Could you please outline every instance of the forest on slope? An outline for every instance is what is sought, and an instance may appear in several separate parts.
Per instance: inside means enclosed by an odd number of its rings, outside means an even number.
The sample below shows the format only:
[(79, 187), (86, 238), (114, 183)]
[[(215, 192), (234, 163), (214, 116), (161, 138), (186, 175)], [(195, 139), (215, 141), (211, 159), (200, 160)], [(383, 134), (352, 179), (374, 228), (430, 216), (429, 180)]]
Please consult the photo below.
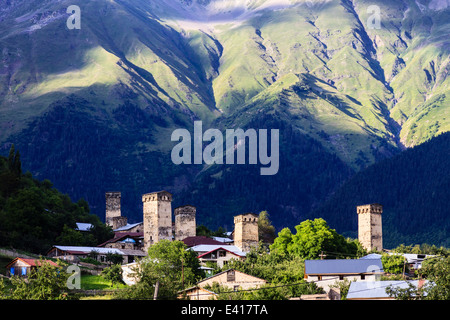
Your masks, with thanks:
[[(113, 235), (111, 228), (102, 223), (96, 215), (90, 214), (89, 205), (85, 200), (81, 199), (75, 203), (71, 200), (69, 196), (61, 193), (53, 187), (52, 183), (46, 179), (42, 181), (37, 180), (28, 172), (22, 174), (20, 153), (12, 146), (8, 157), (0, 157), (0, 247), (20, 249), (35, 253), (44, 254), (55, 244), (95, 246), (107, 240)], [(93, 228), (87, 233), (77, 230), (76, 222), (92, 224)]]
[(311, 213), (311, 216), (322, 217), (334, 228), (338, 231), (357, 238), (357, 219), (356, 206), (371, 203), (379, 203), (383, 205), (383, 237), (384, 247), (391, 248), (401, 244), (416, 244), (425, 243), (448, 247), (450, 243), (449, 233), (450, 229), (450, 208), (448, 202), (450, 198), (450, 133), (444, 133), (423, 144), (407, 150), (396, 156), (379, 162), (356, 174), (347, 182), (325, 203), (319, 208)]

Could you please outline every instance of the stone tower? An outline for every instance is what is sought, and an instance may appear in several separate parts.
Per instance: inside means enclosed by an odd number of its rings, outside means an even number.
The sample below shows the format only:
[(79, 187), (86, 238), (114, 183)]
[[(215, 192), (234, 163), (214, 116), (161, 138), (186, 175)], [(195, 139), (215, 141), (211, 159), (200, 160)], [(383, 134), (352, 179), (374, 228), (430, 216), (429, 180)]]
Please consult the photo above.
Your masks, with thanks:
[(196, 207), (188, 205), (178, 207), (174, 210), (175, 222), (175, 240), (182, 240), (188, 237), (192, 236), (196, 236)]
[(383, 209), (382, 205), (378, 204), (368, 204), (366, 205), (357, 206), (358, 222), (358, 240), (367, 251), (375, 250), (380, 251), (383, 249), (382, 236), (382, 213)]
[(248, 252), (253, 247), (257, 247), (259, 242), (258, 227), (258, 215), (251, 213), (246, 213), (234, 217), (234, 222), (235, 226), (234, 231), (234, 245), (244, 252)]
[(111, 226), (113, 230), (123, 226), (127, 224), (127, 218), (121, 216), (121, 192), (105, 192), (106, 204), (106, 210), (105, 223), (110, 226)]
[(146, 252), (151, 245), (163, 239), (172, 240), (172, 210), (171, 208), (172, 194), (166, 191), (161, 191), (159, 192), (150, 193), (142, 195), (143, 209), (144, 249)]

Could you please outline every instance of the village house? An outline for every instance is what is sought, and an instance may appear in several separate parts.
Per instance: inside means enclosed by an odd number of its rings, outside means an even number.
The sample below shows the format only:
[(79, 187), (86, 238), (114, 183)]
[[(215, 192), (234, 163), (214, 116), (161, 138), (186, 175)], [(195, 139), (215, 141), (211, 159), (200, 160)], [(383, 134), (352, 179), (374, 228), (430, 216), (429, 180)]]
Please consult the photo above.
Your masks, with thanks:
[(263, 279), (249, 275), (240, 271), (232, 269), (228, 269), (200, 281), (194, 286), (179, 292), (180, 297), (185, 297), (191, 300), (204, 300), (215, 299), (217, 294), (205, 288), (209, 286), (210, 287), (215, 283), (228, 289), (231, 291), (245, 290), (257, 288), (264, 285), (268, 282)]
[(339, 288), (331, 287), (329, 291), (325, 293), (315, 294), (308, 294), (302, 295), (299, 297), (293, 297), (288, 300), (337, 300), (341, 300), (340, 290)]
[(75, 230), (77, 231), (88, 232), (90, 231), (94, 228), (93, 224), (89, 223), (84, 223), (76, 222), (76, 226)]
[(115, 237), (99, 245), (98, 247), (110, 248), (125, 249), (139, 250), (143, 251), (143, 236), (142, 232), (115, 232)]
[(117, 234), (118, 233), (141, 233), (139, 234), (143, 235), (143, 222), (137, 222), (139, 223), (128, 224), (128, 223), (125, 225), (112, 230), (115, 232), (116, 236)]
[(305, 260), (305, 280), (308, 282), (315, 282), (317, 286), (322, 287), (327, 293), (331, 286), (346, 279), (350, 281), (377, 281), (383, 273), (383, 269), (381, 259), (331, 259), (329, 260)]
[(23, 276), (25, 277), (29, 275), (32, 270), (41, 265), (41, 262), (47, 263), (55, 267), (59, 267), (59, 265), (52, 261), (48, 260), (31, 259), (27, 258), (21, 258), (17, 257), (10, 262), (6, 266), (6, 276)]
[(420, 269), (422, 266), (422, 262), (427, 259), (430, 258), (435, 257), (435, 255), (417, 254), (412, 254), (398, 253), (390, 252), (389, 255), (401, 255), (406, 259), (406, 263), (408, 267), (409, 270), (412, 271)]
[(206, 261), (214, 264), (221, 268), (228, 263), (229, 260), (236, 259), (236, 260), (245, 259), (246, 253), (241, 251), (238, 247), (230, 245), (223, 245), (225, 244), (217, 245), (211, 245), (203, 244), (189, 248), (193, 251), (197, 253), (201, 264), (206, 266)]
[(111, 248), (95, 247), (71, 246), (64, 246), (54, 245), (47, 253), (48, 257), (58, 258), (72, 263), (78, 263), (80, 260), (80, 258), (86, 258), (95, 255), (98, 261), (106, 264), (107, 260), (106, 258), (108, 254), (115, 254), (123, 256), (123, 263), (129, 263), (135, 261), (136, 258), (145, 256), (144, 252), (140, 250)]
[[(385, 290), (389, 287), (405, 289), (409, 288), (409, 284), (412, 284), (415, 288), (419, 288), (423, 286), (428, 284), (428, 280), (398, 280), (394, 281), (380, 281), (352, 282), (350, 285), (349, 290), (347, 294), (347, 300), (395, 300), (395, 297), (390, 297)], [(426, 294), (424, 291), (424, 295)]]
[(224, 245), (224, 243), (216, 240), (210, 237), (204, 236), (191, 236), (183, 239), (182, 242), (189, 248), (200, 245)]

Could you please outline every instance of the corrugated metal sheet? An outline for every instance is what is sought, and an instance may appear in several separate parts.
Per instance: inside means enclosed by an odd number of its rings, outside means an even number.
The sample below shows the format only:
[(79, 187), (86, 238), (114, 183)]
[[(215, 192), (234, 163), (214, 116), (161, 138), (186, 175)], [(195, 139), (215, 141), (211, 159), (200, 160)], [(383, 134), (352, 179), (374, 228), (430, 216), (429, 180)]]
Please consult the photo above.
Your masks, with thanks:
[(55, 245), (54, 247), (60, 250), (70, 252), (75, 252), (79, 253), (88, 254), (93, 251), (94, 251), (100, 254), (106, 254), (108, 253), (119, 254), (123, 255), (124, 254), (121, 250), (114, 248), (93, 247), (75, 246), (65, 246)]
[(318, 274), (353, 274), (370, 273), (374, 273), (383, 272), (383, 268), (382, 266), (381, 259), (338, 259), (334, 260), (330, 259), (331, 260), (305, 260), (305, 274), (309, 275)]
[[(399, 280), (395, 281), (361, 281), (351, 282), (349, 290), (347, 294), (347, 299), (381, 299), (390, 298), (388, 294), (386, 293), (386, 289), (390, 286), (397, 288), (401, 288), (405, 289), (408, 288), (408, 283), (412, 284), (417, 288), (419, 281), (417, 280)], [(423, 284), (425, 285), (429, 282), (424, 280)]]
[(246, 254), (239, 249), (238, 247), (231, 245), (199, 245), (192, 247), (189, 249), (199, 253), (204, 253), (212, 251), (221, 248), (229, 251), (237, 255), (241, 256), (245, 256)]

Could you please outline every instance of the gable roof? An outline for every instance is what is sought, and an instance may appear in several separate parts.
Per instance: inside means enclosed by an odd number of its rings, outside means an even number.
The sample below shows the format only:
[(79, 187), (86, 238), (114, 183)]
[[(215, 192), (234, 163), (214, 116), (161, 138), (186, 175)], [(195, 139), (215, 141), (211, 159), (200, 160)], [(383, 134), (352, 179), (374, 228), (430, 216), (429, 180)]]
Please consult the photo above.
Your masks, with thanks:
[(98, 246), (99, 247), (103, 247), (107, 244), (109, 243), (113, 243), (124, 240), (127, 238), (132, 238), (134, 239), (143, 237), (143, 232), (123, 232), (119, 233), (115, 233), (115, 237), (106, 241)]
[[(404, 289), (408, 288), (409, 283), (416, 287), (421, 286), (428, 283), (427, 279), (426, 281), (418, 282), (422, 280), (399, 280), (395, 281), (361, 281), (351, 282), (347, 295), (346, 299), (383, 299), (390, 298), (386, 291), (386, 287), (392, 286), (396, 288), (400, 288)], [(426, 292), (423, 293), (426, 294)]]
[(17, 257), (5, 266), (8, 268), (19, 260), (27, 264), (31, 267), (39, 266), (41, 265), (41, 261), (44, 261), (44, 263), (48, 263), (52, 266), (59, 267), (59, 265), (54, 262), (50, 260), (42, 260), (38, 259), (24, 258)]
[(57, 249), (66, 252), (70, 254), (88, 254), (94, 251), (100, 254), (105, 254), (109, 253), (118, 254), (124, 255), (123, 251), (120, 250), (115, 248), (92, 247), (78, 246), (66, 246), (54, 245), (52, 249), (50, 251), (56, 248)]
[(231, 253), (232, 254), (233, 254), (237, 256), (242, 257), (243, 255), (239, 254), (241, 253), (231, 251), (226, 249), (227, 248), (220, 247), (218, 247), (208, 252), (203, 253), (198, 256), (198, 258), (200, 258), (212, 252), (214, 252), (220, 250), (224, 250)]
[(201, 254), (206, 253), (220, 249), (220, 248), (235, 254), (242, 257), (246, 256), (246, 253), (241, 251), (239, 248), (233, 245), (225, 245), (222, 243), (218, 244), (220, 245), (199, 245), (189, 248), (189, 249), (194, 251), (197, 252), (201, 252)]
[(381, 259), (330, 259), (328, 260), (305, 260), (305, 274), (309, 275), (322, 274), (353, 274), (382, 273), (383, 269)]
[(224, 243), (229, 243), (234, 242), (234, 240), (227, 237), (213, 237), (214, 240)]
[(358, 259), (381, 259), (382, 255), (380, 254), (374, 253), (370, 253), (372, 254), (369, 254)]
[(89, 223), (82, 223), (76, 222), (76, 224), (77, 226), (75, 230), (80, 231), (89, 231), (94, 227), (93, 224)]
[(144, 222), (140, 222), (138, 223), (130, 224), (126, 224), (126, 225), (113, 230), (114, 232), (123, 231), (129, 230), (139, 225), (142, 225), (143, 223)]
[(197, 286), (199, 286), (199, 284), (206, 281), (219, 276), (230, 271), (234, 271), (236, 273), (234, 274), (239, 273), (246, 276), (249, 278), (253, 279), (253, 280), (262, 282), (266, 283), (268, 282), (264, 279), (253, 276), (235, 269), (228, 269), (224, 271), (223, 271), (206, 278), (201, 280), (198, 283), (197, 281)]
[(223, 243), (206, 236), (189, 236), (191, 237), (187, 237), (181, 241), (187, 245), (185, 246), (191, 247), (199, 245), (205, 245), (203, 244), (212, 245), (222, 245)]

